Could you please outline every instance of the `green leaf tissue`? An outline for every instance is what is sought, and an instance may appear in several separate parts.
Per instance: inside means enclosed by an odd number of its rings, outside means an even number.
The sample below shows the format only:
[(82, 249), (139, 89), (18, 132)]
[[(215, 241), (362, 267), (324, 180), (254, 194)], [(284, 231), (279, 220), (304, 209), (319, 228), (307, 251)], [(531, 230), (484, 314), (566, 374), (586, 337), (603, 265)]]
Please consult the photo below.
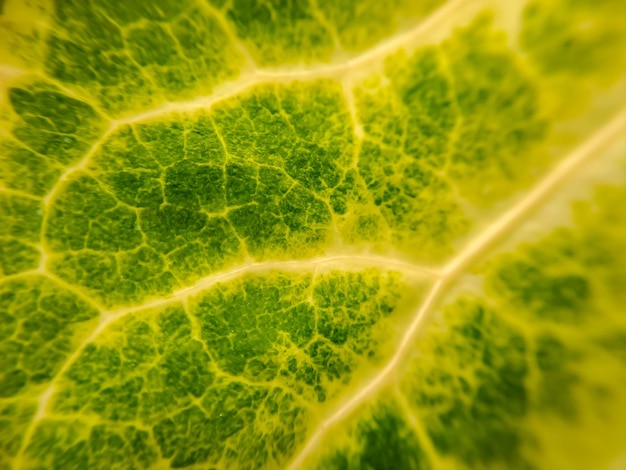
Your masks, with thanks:
[(286, 469), (291, 470), (623, 470), (626, 461), (626, 3), (613, 0), (0, 0), (0, 470)]

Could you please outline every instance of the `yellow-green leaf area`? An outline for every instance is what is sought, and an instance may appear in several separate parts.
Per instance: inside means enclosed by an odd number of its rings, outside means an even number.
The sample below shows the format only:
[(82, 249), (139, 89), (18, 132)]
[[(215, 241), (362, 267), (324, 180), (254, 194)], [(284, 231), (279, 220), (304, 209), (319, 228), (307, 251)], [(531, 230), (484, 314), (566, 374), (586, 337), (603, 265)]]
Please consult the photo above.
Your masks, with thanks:
[(110, 115), (114, 116), (169, 100), (189, 98), (199, 93), (208, 92), (217, 84), (238, 74), (243, 58), (232, 38), (222, 25), (221, 15), (200, 0), (187, 6), (175, 2), (139, 2), (115, 5), (98, 1), (69, 1), (57, 2), (52, 6), (33, 8), (38, 11), (45, 10), (42, 32), (25, 25), (20, 1), (10, 1), (3, 7), (7, 10), (6, 31), (15, 31), (2, 54), (10, 62), (14, 61), (15, 51), (9, 46), (20, 38), (42, 58), (42, 73), (51, 80), (78, 94), (88, 96), (95, 107)]
[(64, 361), (83, 338), (84, 332), (93, 326), (93, 321), (98, 313), (82, 300), (55, 283), (40, 276), (33, 275), (32, 277), (5, 281), (0, 286), (0, 298), (2, 302), (2, 375), (0, 393), (3, 398), (12, 397), (50, 381), (56, 374)]
[[(626, 59), (624, 48), (626, 41), (626, 34), (624, 30), (623, 17), (626, 10), (621, 2), (610, 0), (599, 2), (572, 0), (553, 0), (543, 2), (531, 1), (524, 9), (520, 40), (521, 44), (544, 74), (559, 76), (574, 74), (593, 85), (606, 84), (623, 74), (622, 64)], [(562, 15), (565, 10), (568, 15)]]

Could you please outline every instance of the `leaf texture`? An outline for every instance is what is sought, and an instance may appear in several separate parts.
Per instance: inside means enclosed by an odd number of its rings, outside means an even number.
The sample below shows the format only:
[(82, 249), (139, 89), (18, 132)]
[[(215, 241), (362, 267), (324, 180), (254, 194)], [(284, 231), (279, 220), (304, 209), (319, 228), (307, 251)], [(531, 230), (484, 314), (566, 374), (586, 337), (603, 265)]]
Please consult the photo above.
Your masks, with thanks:
[(618, 469), (626, 465), (626, 296), (626, 216), (624, 211), (626, 156), (626, 30), (622, 2), (607, 0), (424, 1), (222, 0), (112, 2), (97, 0), (4, 0), (0, 12), (0, 469), (332, 468), (341, 469)]

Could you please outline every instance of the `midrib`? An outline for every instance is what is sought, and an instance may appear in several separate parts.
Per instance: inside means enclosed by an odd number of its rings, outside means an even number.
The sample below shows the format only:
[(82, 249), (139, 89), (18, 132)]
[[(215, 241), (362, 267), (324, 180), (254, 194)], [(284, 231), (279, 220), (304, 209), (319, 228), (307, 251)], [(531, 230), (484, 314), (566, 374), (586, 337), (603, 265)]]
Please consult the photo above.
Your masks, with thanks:
[(432, 307), (442, 294), (447, 286), (451, 283), (463, 272), (466, 267), (523, 220), (547, 198), (578, 169), (600, 152), (621, 138), (626, 128), (626, 109), (624, 109), (607, 124), (564, 159), (549, 173), (522, 199), (508, 211), (498, 218), (485, 232), (470, 243), (440, 271), (440, 275), (423, 302), (413, 315), (411, 323), (401, 340), (399, 346), (387, 363), (373, 378), (362, 386), (356, 394), (348, 398), (341, 404), (322, 422), (288, 468), (292, 470), (299, 468), (327, 431), (344, 418), (358, 406), (375, 392), (388, 380), (415, 340)]

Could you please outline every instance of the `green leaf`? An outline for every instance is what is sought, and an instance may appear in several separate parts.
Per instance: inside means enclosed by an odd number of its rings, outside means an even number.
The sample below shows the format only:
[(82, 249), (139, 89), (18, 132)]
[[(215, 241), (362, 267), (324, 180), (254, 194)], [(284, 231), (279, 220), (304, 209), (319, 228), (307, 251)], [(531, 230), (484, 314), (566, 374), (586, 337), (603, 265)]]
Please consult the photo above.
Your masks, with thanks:
[(0, 10), (0, 470), (53, 469), (273, 468), (402, 469), (618, 469), (626, 465), (626, 290), (626, 124), (624, 7), (613, 0), (420, 1), (222, 0), (110, 2), (98, 0), (4, 0)]

